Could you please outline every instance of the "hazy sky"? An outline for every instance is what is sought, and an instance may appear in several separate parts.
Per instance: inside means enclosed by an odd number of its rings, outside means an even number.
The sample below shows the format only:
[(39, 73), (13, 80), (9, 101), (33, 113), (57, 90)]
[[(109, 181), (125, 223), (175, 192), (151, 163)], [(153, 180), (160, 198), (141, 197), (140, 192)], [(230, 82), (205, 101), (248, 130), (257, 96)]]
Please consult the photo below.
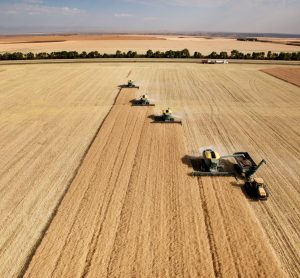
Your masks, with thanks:
[(180, 0), (154, 0), (150, 1), (142, 0), (63, 0), (10, 0), (0, 0), (0, 33), (41, 32), (69, 32), (80, 31), (117, 32), (196, 32), (251, 32), (300, 33), (300, 0)]

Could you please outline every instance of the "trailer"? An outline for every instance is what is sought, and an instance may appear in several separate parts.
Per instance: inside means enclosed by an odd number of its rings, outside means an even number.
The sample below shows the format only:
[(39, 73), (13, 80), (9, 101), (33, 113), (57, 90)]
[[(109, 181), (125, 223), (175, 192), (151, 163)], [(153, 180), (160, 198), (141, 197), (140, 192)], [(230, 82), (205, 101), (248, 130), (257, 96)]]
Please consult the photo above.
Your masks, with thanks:
[(237, 163), (235, 167), (238, 173), (242, 174), (245, 177), (246, 181), (244, 185), (244, 187), (248, 195), (249, 196), (254, 199), (261, 200), (267, 200), (269, 196), (269, 191), (266, 184), (265, 184), (263, 179), (261, 178), (254, 177), (255, 174), (260, 168), (263, 164), (266, 164), (266, 161), (264, 159), (257, 165), (251, 157), (248, 152), (237, 152), (239, 153), (234, 153), (239, 155), (234, 157)]
[(251, 157), (249, 153), (247, 152), (237, 152), (233, 154), (240, 155), (235, 157), (236, 162), (237, 162), (236, 166), (236, 170), (240, 173), (244, 174), (251, 170), (256, 168), (257, 166), (257, 165)]

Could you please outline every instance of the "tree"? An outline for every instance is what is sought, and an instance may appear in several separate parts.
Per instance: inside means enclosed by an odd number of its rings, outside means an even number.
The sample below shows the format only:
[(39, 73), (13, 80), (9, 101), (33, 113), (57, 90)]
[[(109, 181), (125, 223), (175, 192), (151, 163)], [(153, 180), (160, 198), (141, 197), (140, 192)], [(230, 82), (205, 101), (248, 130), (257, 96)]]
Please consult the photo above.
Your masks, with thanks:
[(228, 53), (223, 51), (224, 52), (220, 52), (219, 57), (221, 59), (227, 59), (228, 57)]
[(93, 51), (87, 54), (88, 59), (89, 58), (101, 58), (101, 54), (97, 51)]
[(244, 55), (244, 59), (251, 59), (251, 55), (252, 54), (248, 53)]
[(132, 54), (132, 51), (131, 50), (127, 52), (126, 56), (127, 58), (131, 58)]
[(194, 53), (193, 57), (197, 59), (200, 58), (202, 58), (202, 54), (199, 52), (194, 52)]
[(237, 50), (233, 50), (232, 49), (230, 58), (232, 59), (236, 59), (239, 52)]
[(293, 52), (291, 55), (291, 60), (298, 60), (299, 62), (300, 58), (300, 52)]
[(80, 58), (86, 58), (87, 56), (87, 52), (83, 51), (80, 55)]
[(35, 56), (32, 52), (30, 52), (25, 55), (26, 59), (31, 60), (32, 60), (36, 57)]
[(42, 52), (41, 53), (37, 53), (35, 56), (36, 59), (47, 59), (49, 57), (48, 53)]
[[(80, 55), (79, 54), (77, 51), (72, 51), (72, 54), (71, 54), (73, 58), (79, 58)], [(97, 50), (96, 53), (98, 53)], [(100, 54), (99, 53), (99, 55), (100, 55)]]
[(218, 56), (217, 52), (213, 51), (212, 53), (208, 55), (208, 59), (209, 58), (215, 59), (219, 57)]
[(115, 56), (118, 58), (121, 58), (122, 56), (122, 52), (119, 50), (118, 51), (117, 49), (116, 54)]
[(279, 55), (278, 53), (272, 53), (272, 60), (277, 60)]
[(256, 60), (258, 56), (258, 53), (254, 52), (252, 54), (252, 59), (255, 59)]
[(265, 59), (265, 52), (259, 52), (259, 54), (258, 59), (263, 60)]
[(155, 58), (160, 58), (161, 56), (161, 52), (160, 51), (156, 51), (153, 56)]
[(163, 56), (165, 58), (175, 58), (175, 52), (171, 50), (169, 50), (165, 52)]
[(190, 58), (190, 53), (188, 49), (183, 49), (181, 52), (181, 57), (184, 58)]
[(146, 53), (146, 57), (148, 58), (152, 58), (154, 54), (152, 50), (149, 49)]
[(174, 54), (174, 58), (181, 58), (182, 56), (181, 57), (182, 53), (181, 51), (175, 51)]
[[(105, 58), (122, 57), (135, 58), (139, 57), (154, 58), (190, 58), (190, 54), (188, 49), (184, 49), (180, 51), (169, 50), (165, 52), (156, 51), (155, 53), (150, 49), (144, 54), (140, 55), (135, 51), (129, 51), (126, 53), (119, 50), (116, 51), (116, 54), (105, 54), (101, 55), (98, 51), (92, 51), (88, 53), (84, 51), (80, 54), (75, 51), (64, 51), (47, 53), (45, 52), (34, 54), (31, 52), (24, 54), (20, 52), (8, 53), (4, 53), (0, 54), (0, 60), (20, 60), (25, 59), (29, 60), (36, 59), (65, 59), (88, 58)], [(250, 59), (261, 60), (265, 59), (274, 60), (300, 60), (300, 52), (286, 53), (288, 52), (274, 53), (268, 51), (266, 57), (264, 52), (254, 52), (251, 54), (249, 53), (245, 54), (236, 50), (232, 50), (230, 58), (235, 59)], [(219, 54), (214, 51), (205, 58), (219, 59), (217, 58), (225, 59), (229, 58), (228, 53), (224, 51)], [(196, 51), (193, 56), (195, 59), (204, 57), (201, 53)]]
[(7, 59), (8, 60), (23, 60), (24, 58), (24, 57), (23, 53), (19, 52), (16, 52), (12, 53), (5, 53), (4, 55)]

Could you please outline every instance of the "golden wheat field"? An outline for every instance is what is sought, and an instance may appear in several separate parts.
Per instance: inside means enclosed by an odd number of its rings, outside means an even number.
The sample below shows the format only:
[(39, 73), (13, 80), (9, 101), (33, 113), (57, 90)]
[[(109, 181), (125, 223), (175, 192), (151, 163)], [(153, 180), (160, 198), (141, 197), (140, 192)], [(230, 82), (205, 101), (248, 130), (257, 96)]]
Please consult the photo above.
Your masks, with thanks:
[(269, 50), (273, 52), (295, 52), (300, 51), (300, 45), (287, 45), (283, 43), (279, 43), (274, 38), (274, 41), (259, 42), (251, 41), (238, 41), (233, 38), (214, 37), (209, 38), (193, 36), (186, 36), (182, 37), (176, 36), (164, 36), (166, 35), (156, 36), (117, 36), (77, 35), (54, 35), (52, 36), (0, 36), (0, 53), (7, 52), (21, 52), (25, 53), (32, 52), (36, 53), (41, 52), (64, 51), (76, 51), (80, 52), (85, 51), (89, 52), (97, 50), (101, 53), (113, 54), (118, 50), (125, 52), (131, 50), (136, 51), (140, 54), (144, 54), (149, 48), (156, 51), (180, 50), (187, 48), (192, 54), (196, 51), (200, 52), (205, 55), (207, 55), (214, 51), (218, 52), (225, 51), (229, 53), (234, 49), (245, 53), (260, 52), (268, 52)]
[[(1, 213), (0, 218), (0, 277), (271, 277), (298, 277), (300, 256), (299, 246), (300, 210), (299, 182), (300, 150), (300, 88), (260, 71), (273, 67), (266, 65), (222, 65), (141, 63), (38, 65), (0, 65), (0, 166)], [(267, 201), (253, 201), (244, 194), (240, 182), (231, 177), (193, 177), (189, 157), (199, 156), (199, 147), (212, 146), (222, 154), (244, 151), (249, 152), (255, 160), (266, 159), (267, 163), (259, 173), (268, 185), (270, 196)], [(182, 118), (183, 124), (153, 124), (151, 116), (170, 106), (176, 115)], [(132, 107), (130, 101), (144, 92), (156, 103), (156, 107)], [(121, 89), (117, 86), (125, 83), (129, 78), (134, 79), (141, 89)]]

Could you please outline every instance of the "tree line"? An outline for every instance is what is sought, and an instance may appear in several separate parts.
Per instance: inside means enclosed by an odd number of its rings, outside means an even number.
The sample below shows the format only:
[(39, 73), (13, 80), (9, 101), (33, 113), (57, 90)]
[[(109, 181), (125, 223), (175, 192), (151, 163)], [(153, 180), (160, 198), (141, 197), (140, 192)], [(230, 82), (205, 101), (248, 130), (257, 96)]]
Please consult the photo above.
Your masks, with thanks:
[(283, 52), (277, 53), (269, 51), (267, 53), (263, 52), (242, 53), (237, 50), (233, 50), (229, 53), (224, 51), (218, 53), (214, 51), (208, 55), (203, 55), (199, 52), (195, 52), (192, 56), (187, 48), (182, 50), (178, 51), (169, 50), (164, 52), (162, 51), (155, 51), (149, 50), (144, 54), (139, 54), (135, 51), (122, 52), (118, 50), (115, 54), (102, 54), (97, 51), (92, 51), (88, 53), (84, 51), (80, 53), (76, 51), (63, 51), (47, 53), (46, 52), (36, 53), (28, 52), (30, 53), (13, 52), (15, 53), (0, 53), (0, 60), (33, 60), (56, 59), (73, 59), (96, 58), (168, 58), (175, 59), (179, 58), (214, 59), (237, 59), (270, 60), (281, 60), (300, 61), (300, 52)]

